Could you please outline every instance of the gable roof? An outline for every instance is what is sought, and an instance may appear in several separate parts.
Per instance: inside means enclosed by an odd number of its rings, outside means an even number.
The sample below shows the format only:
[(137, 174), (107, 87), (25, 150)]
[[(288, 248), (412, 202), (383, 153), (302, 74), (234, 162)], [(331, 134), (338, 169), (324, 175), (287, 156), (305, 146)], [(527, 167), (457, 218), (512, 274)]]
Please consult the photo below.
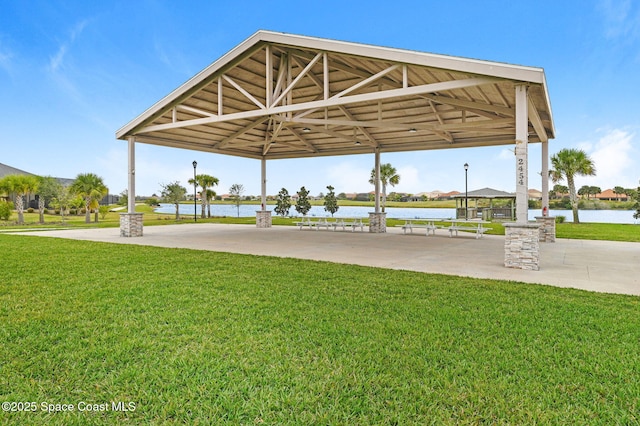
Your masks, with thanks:
[(138, 142), (253, 158), (291, 158), (328, 155), (405, 151), (508, 144), (515, 143), (515, 84), (528, 84), (530, 143), (554, 138), (553, 120), (543, 69), (536, 68), (266, 31), (258, 31), (117, 131), (116, 138), (125, 140), (132, 136)]
[(20, 169), (15, 168), (2, 163), (0, 163), (0, 178), (9, 175), (33, 175), (33, 174)]
[[(490, 188), (483, 188), (478, 190), (468, 191), (466, 196), (469, 198), (515, 198), (517, 194), (498, 190)], [(464, 198), (466, 194), (462, 193), (454, 197), (456, 198)]]

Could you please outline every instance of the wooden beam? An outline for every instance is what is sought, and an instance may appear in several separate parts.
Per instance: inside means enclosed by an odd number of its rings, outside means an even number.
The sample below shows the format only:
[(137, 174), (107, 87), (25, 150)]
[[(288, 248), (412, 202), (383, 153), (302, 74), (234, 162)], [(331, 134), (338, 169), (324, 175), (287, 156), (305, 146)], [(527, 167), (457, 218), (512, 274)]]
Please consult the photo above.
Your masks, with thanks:
[(461, 80), (435, 83), (405, 88), (384, 90), (377, 92), (346, 96), (324, 100), (305, 102), (291, 105), (279, 106), (263, 109), (226, 114), (221, 117), (217, 116), (182, 121), (177, 123), (169, 123), (146, 126), (137, 133), (143, 133), (199, 125), (259, 117), (263, 115), (272, 115), (290, 112), (301, 111), (314, 108), (322, 108), (364, 102), (407, 96), (413, 96), (462, 88), (467, 87), (493, 83), (494, 79), (490, 78), (470, 78)]
[(318, 53), (314, 58), (301, 72), (293, 81), (292, 83), (287, 86), (284, 90), (269, 106), (274, 106), (278, 104), (282, 98), (288, 94), (296, 85), (322, 57), (322, 53)]
[(229, 83), (233, 86), (246, 97), (250, 100), (260, 108), (265, 109), (266, 107), (252, 95), (232, 79), (226, 75), (221, 76)]
[(541, 119), (535, 106), (529, 95), (528, 98), (528, 120), (532, 123), (533, 127), (541, 142), (548, 142), (548, 136)]

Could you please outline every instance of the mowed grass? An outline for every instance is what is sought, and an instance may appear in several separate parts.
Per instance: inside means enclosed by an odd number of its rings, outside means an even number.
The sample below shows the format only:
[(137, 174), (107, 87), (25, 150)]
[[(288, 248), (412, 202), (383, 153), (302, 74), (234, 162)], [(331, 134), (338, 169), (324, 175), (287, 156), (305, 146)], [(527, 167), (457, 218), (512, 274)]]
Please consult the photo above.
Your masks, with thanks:
[[(0, 393), (2, 401), (37, 402), (37, 412), (1, 412), (1, 424), (320, 424), (324, 425), (523, 424), (639, 424), (640, 414), (640, 298), (516, 283), (399, 271), (299, 260), (188, 250), (88, 242), (26, 236), (0, 235), (3, 275), (0, 285)], [(135, 403), (135, 411), (79, 412), (80, 402), (92, 404)], [(76, 411), (48, 413), (41, 410), (41, 404), (75, 404)]]

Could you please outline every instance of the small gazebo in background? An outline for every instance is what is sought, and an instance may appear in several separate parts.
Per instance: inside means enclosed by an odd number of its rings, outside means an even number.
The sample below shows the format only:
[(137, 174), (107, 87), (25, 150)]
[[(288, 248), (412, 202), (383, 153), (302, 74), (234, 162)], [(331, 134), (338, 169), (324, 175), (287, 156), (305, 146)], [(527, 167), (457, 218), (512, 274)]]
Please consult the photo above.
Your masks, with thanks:
[[(464, 192), (453, 197), (456, 201), (456, 219), (467, 219), (500, 220), (515, 220), (516, 216), (516, 194), (497, 190), (490, 188), (484, 188), (479, 190), (469, 191), (466, 195)], [(467, 206), (468, 213), (465, 216), (465, 206)]]

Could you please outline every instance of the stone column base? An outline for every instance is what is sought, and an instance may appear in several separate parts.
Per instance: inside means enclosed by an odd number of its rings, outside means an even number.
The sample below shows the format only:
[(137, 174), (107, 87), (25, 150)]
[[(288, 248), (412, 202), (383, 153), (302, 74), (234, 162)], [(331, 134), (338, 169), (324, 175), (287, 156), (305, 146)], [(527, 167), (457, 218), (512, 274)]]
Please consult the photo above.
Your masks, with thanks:
[(381, 212), (377, 213), (373, 212), (369, 212), (369, 233), (386, 233), (386, 212)]
[(120, 216), (120, 237), (143, 237), (143, 213), (121, 213)]
[(539, 270), (540, 257), (539, 250), (539, 224), (535, 223), (505, 223), (505, 259), (504, 263), (505, 267), (512, 268), (530, 270)]
[(268, 228), (272, 227), (272, 220), (271, 211), (265, 210), (259, 210), (261, 211), (256, 211), (256, 227), (259, 228)]
[(555, 217), (545, 216), (536, 216), (535, 218), (537, 223), (540, 224), (539, 233), (539, 242), (555, 242), (556, 236), (556, 226)]

